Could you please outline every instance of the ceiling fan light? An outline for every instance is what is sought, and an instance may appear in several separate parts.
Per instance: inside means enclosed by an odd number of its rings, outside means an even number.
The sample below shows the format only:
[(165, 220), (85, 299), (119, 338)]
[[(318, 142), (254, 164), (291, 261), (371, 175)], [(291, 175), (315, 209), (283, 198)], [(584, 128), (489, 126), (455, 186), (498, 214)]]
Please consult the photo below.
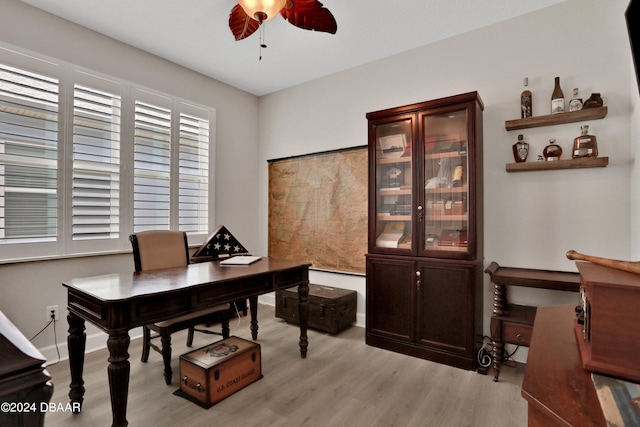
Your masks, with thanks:
[(283, 9), (286, 4), (287, 0), (238, 0), (238, 2), (247, 15), (261, 22), (268, 20), (274, 17)]

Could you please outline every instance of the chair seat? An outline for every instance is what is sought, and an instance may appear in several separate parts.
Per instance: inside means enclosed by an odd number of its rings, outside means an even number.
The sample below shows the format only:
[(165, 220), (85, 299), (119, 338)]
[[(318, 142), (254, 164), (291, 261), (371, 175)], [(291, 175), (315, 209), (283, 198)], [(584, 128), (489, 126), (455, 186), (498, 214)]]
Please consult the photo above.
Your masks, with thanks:
[(193, 312), (164, 321), (158, 322), (153, 325), (159, 328), (169, 328), (176, 324), (206, 316), (225, 310), (229, 310), (231, 304), (224, 304), (204, 309), (199, 311)]

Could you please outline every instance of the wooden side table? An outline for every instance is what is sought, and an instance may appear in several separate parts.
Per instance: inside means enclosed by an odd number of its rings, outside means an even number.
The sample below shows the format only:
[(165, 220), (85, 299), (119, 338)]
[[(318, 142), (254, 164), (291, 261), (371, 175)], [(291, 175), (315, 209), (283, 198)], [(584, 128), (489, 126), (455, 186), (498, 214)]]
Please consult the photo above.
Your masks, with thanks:
[(498, 381), (502, 362), (504, 347), (506, 343), (530, 347), (532, 330), (536, 314), (537, 307), (533, 306), (512, 304), (507, 301), (506, 286), (514, 286), (578, 292), (580, 285), (580, 277), (578, 273), (520, 268), (502, 267), (493, 261), (484, 271), (489, 274), (495, 287), (494, 292), (494, 307), (490, 327), (493, 348), (492, 352), (494, 372), (494, 382)]

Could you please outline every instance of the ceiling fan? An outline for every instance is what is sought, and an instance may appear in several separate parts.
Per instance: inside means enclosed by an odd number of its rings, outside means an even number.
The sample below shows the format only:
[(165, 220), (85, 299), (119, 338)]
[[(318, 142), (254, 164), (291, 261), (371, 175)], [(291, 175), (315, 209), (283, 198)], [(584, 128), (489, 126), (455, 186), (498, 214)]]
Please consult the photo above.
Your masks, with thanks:
[(295, 26), (307, 30), (312, 30), (334, 34), (337, 30), (337, 24), (332, 13), (316, 0), (238, 0), (238, 4), (233, 7), (229, 19), (229, 26), (237, 42), (248, 37), (258, 30), (263, 22), (274, 17), (279, 13), (285, 19)]

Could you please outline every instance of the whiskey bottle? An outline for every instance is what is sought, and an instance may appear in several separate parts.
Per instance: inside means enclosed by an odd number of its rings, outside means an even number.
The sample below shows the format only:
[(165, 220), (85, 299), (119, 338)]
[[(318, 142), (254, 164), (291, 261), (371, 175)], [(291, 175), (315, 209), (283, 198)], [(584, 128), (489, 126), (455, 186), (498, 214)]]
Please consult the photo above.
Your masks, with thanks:
[(525, 118), (532, 117), (532, 95), (531, 90), (527, 89), (528, 85), (528, 77), (524, 77), (523, 83), (525, 88), (521, 94), (521, 118)]
[(581, 135), (575, 138), (573, 145), (572, 158), (594, 157), (598, 156), (597, 140), (595, 136), (588, 134), (589, 128), (588, 124), (581, 126)]
[(544, 159), (547, 161), (555, 161), (560, 160), (562, 153), (562, 149), (556, 142), (555, 138), (551, 138), (548, 145), (544, 148), (543, 153)]
[(578, 93), (578, 88), (574, 88), (573, 91), (573, 96), (569, 103), (569, 111), (571, 112), (581, 110), (583, 106), (583, 102), (581, 97), (580, 99)]
[(523, 141), (523, 134), (518, 134), (518, 140), (512, 147), (514, 158), (516, 163), (525, 162), (527, 158), (529, 150), (529, 144)]
[(555, 84), (554, 89), (552, 93), (551, 100), (551, 114), (563, 113), (565, 110), (564, 94), (560, 86), (560, 78), (555, 76)]

